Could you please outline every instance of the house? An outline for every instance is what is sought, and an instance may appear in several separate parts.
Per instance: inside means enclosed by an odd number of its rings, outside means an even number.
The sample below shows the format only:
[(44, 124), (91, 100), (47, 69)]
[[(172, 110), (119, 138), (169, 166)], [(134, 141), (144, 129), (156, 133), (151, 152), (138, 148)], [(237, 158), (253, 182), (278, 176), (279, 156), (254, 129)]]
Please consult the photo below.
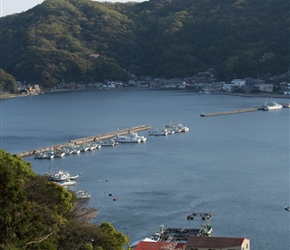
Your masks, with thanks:
[(222, 87), (223, 90), (226, 91), (230, 92), (235, 88), (240, 88), (246, 84), (246, 80), (242, 79), (234, 79), (229, 83), (224, 83)]
[(139, 243), (134, 250), (185, 250), (185, 243), (173, 242), (156, 242), (144, 241), (140, 241)]
[(258, 84), (254, 85), (254, 86), (260, 90), (258, 91), (265, 92), (273, 92), (273, 84)]
[(250, 250), (250, 241), (248, 238), (244, 238), (222, 237), (206, 237), (194, 236), (190, 236), (187, 241), (185, 250)]

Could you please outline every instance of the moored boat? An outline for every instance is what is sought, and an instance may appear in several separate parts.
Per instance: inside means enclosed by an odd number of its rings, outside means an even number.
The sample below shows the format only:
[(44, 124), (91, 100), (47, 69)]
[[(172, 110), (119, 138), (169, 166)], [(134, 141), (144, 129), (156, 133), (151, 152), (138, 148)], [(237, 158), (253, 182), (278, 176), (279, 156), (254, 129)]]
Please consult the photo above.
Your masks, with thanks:
[(59, 170), (54, 173), (47, 173), (46, 176), (48, 176), (49, 179), (53, 181), (59, 181), (68, 180), (66, 179), (74, 180), (78, 178), (79, 177), (79, 173), (78, 175), (72, 175), (67, 171), (66, 171)]
[(141, 139), (139, 138), (133, 138), (128, 136), (124, 136), (118, 135), (113, 139), (117, 142), (120, 143), (140, 143), (141, 141)]
[(87, 192), (83, 190), (78, 190), (74, 192), (75, 194), (77, 199), (87, 199), (91, 197), (91, 195)]
[(76, 183), (76, 181), (74, 180), (67, 179), (65, 180), (57, 181), (53, 181), (53, 182), (62, 186), (69, 186), (77, 184)]
[(168, 131), (167, 129), (154, 129), (156, 130), (152, 130), (148, 132), (149, 136), (167, 136), (169, 132)]
[(270, 104), (268, 104), (268, 98), (267, 98), (265, 103), (262, 108), (266, 111), (273, 110), (278, 110), (283, 108), (283, 105), (278, 103), (277, 102), (272, 100), (272, 103)]
[(60, 151), (62, 150), (58, 150), (54, 153), (54, 157), (57, 158), (61, 158), (65, 156), (65, 152)]
[(177, 127), (181, 132), (188, 132), (189, 131), (189, 127), (187, 127), (183, 125), (180, 123), (179, 123)]
[(130, 138), (133, 138), (140, 139), (140, 142), (144, 142), (148, 139), (144, 136), (138, 135), (138, 133), (136, 132), (131, 132), (129, 135)]
[(48, 154), (45, 152), (41, 152), (37, 153), (34, 157), (36, 159), (53, 159), (54, 157), (54, 155), (52, 154)]
[(106, 140), (102, 140), (98, 141), (98, 144), (102, 146), (114, 146), (118, 145), (118, 141), (117, 143), (114, 139), (110, 139)]

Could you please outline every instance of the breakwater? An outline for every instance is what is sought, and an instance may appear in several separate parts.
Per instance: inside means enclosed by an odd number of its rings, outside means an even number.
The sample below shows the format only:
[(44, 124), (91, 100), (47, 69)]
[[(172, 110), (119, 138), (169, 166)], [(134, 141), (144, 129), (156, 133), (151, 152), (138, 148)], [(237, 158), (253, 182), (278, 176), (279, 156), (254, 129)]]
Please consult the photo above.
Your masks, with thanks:
[(38, 153), (47, 151), (52, 150), (56, 148), (61, 148), (66, 146), (69, 144), (79, 145), (82, 144), (96, 141), (101, 140), (108, 139), (113, 137), (117, 134), (122, 135), (128, 134), (130, 132), (137, 132), (151, 129), (151, 126), (145, 125), (141, 125), (135, 127), (127, 128), (120, 130), (110, 132), (102, 134), (87, 137), (71, 140), (65, 143), (55, 145), (31, 150), (17, 154), (21, 157), (25, 157), (37, 154)]
[(224, 115), (237, 114), (249, 112), (254, 112), (260, 110), (262, 110), (262, 108), (251, 108), (247, 109), (238, 110), (226, 111), (222, 112), (208, 113), (206, 114), (204, 113), (199, 116), (203, 117), (207, 117), (216, 116)]

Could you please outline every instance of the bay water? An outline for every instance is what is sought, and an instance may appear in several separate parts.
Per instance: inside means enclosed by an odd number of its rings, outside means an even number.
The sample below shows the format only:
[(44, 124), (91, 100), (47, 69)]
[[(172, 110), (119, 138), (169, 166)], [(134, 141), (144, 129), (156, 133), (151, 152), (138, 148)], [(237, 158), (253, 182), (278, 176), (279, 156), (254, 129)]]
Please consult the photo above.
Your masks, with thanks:
[[(38, 174), (42, 174), (59, 169), (66, 170), (72, 174), (83, 173), (77, 180), (76, 188), (85, 190), (92, 194), (87, 206), (99, 208), (99, 214), (93, 222), (99, 224), (107, 220), (118, 230), (130, 236), (131, 243), (151, 235), (162, 225), (166, 228), (199, 228), (201, 221), (187, 220), (187, 215), (193, 212), (206, 212), (212, 215), (213, 236), (244, 237), (251, 239), (251, 249), (269, 249), (284, 250), (290, 248), (290, 213), (284, 210), (284, 206), (289, 205), (290, 178), (289, 121), (290, 108), (273, 111), (261, 111), (201, 118), (200, 114), (260, 107), (266, 102), (263, 98), (216, 95), (203, 95), (187, 91), (175, 90), (118, 89), (110, 91), (62, 92), (19, 98), (0, 100), (1, 108), (1, 148), (12, 154), (63, 143), (67, 141), (145, 124), (155, 129), (171, 123), (175, 125), (181, 123), (190, 128), (190, 132), (158, 137), (148, 136), (148, 130), (138, 133), (147, 137), (147, 142), (138, 144), (120, 144), (115, 147), (106, 147), (93, 151), (51, 160), (40, 160), (25, 156), (24, 160), (30, 162), (34, 171)], [(287, 104), (289, 99), (278, 99), (281, 104)]]

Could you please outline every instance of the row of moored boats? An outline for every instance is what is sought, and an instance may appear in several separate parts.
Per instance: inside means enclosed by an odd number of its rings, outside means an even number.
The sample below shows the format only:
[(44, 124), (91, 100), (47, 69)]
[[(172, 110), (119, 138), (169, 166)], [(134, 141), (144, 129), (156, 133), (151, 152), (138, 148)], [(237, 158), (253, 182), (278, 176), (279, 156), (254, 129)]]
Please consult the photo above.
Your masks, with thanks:
[[(35, 156), (36, 159), (46, 159), (61, 158), (67, 155), (78, 154), (82, 152), (91, 151), (107, 146), (115, 146), (121, 143), (141, 143), (146, 141), (148, 139), (142, 135), (138, 135), (138, 133), (129, 131), (128, 135), (121, 135), (117, 134), (113, 137), (109, 139), (77, 145), (73, 144), (69, 144), (63, 147), (41, 152), (38, 152)], [(175, 127), (171, 122), (169, 125), (165, 125), (162, 129), (156, 129), (148, 131), (149, 136), (166, 136), (170, 134), (185, 132), (189, 132), (189, 128), (185, 126), (180, 123)]]
[(176, 126), (171, 123), (169, 125), (165, 125), (162, 129), (156, 129), (149, 131), (149, 136), (166, 136), (172, 134), (184, 132), (188, 132), (189, 130), (189, 128), (185, 126), (180, 123)]
[(91, 151), (98, 149), (99, 149), (104, 146), (114, 146), (118, 145), (118, 142), (117, 142), (112, 139), (107, 139), (109, 140), (104, 140), (100, 141), (87, 143), (78, 145), (70, 144), (67, 145), (63, 147), (54, 149), (55, 150), (50, 150), (37, 153), (34, 158), (37, 159), (46, 159), (61, 158), (65, 156), (66, 155), (78, 154), (82, 152)]

